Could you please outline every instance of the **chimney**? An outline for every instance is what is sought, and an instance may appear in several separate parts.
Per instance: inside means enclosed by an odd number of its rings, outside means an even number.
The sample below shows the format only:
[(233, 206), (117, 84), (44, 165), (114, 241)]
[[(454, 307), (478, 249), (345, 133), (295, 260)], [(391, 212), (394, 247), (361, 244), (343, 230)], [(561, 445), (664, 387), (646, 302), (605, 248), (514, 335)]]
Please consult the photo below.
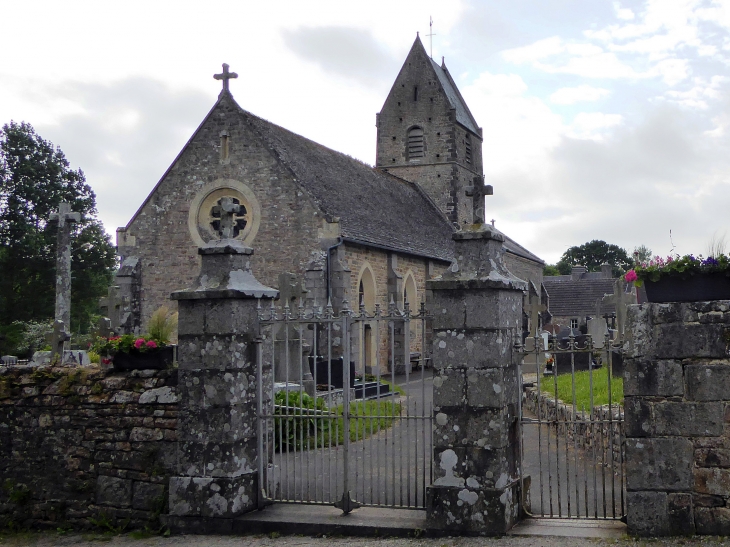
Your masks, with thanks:
[(602, 277), (608, 279), (612, 278), (612, 267), (611, 265), (607, 263), (603, 263), (601, 266)]
[(571, 272), (571, 279), (574, 280), (578, 280), (582, 278), (587, 271), (587, 268), (584, 266), (573, 266)]

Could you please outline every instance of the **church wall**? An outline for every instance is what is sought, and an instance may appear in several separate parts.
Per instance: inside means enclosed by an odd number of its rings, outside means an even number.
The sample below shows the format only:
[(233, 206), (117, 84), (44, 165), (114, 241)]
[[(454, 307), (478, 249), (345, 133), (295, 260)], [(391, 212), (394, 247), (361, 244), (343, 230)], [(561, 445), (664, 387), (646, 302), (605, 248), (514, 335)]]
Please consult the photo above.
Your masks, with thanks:
[[(389, 252), (379, 249), (350, 244), (346, 244), (342, 255), (344, 261), (351, 272), (351, 290), (352, 300), (349, 305), (354, 309), (358, 309), (359, 304), (358, 299), (360, 275), (365, 265), (369, 266), (373, 273), (376, 285), (376, 303), (380, 305), (381, 313), (387, 314), (390, 297), (388, 290), (389, 270)], [(413, 314), (417, 313), (420, 308), (420, 303), (425, 293), (425, 283), (429, 276), (429, 260), (421, 257), (397, 253), (392, 253), (393, 269), (403, 283), (408, 273), (413, 275), (417, 289), (416, 302), (410, 302), (410, 307)], [(378, 348), (381, 364), (385, 373), (389, 357), (389, 349), (387, 339), (385, 335), (386, 324), (381, 324), (382, 334), (379, 341)], [(430, 276), (436, 276), (443, 272), (449, 265), (439, 262), (432, 262)], [(399, 309), (403, 309), (402, 300), (402, 283), (399, 283), (399, 294), (393, 298)], [(422, 351), (420, 340), (414, 339), (411, 344), (411, 351)], [(417, 329), (413, 329), (414, 336)]]
[[(244, 122), (235, 104), (225, 96), (204, 123), (125, 232), (121, 232), (120, 254), (139, 256), (142, 262), (142, 329), (153, 311), (163, 304), (175, 308), (168, 295), (173, 291), (190, 286), (198, 274), (200, 266), (196, 244), (188, 227), (191, 204), (220, 179), (234, 179), (249, 188), (261, 208), (258, 229), (253, 240), (243, 240), (255, 250), (251, 263), (257, 278), (266, 285), (277, 287), (279, 273), (288, 272), (303, 275), (312, 254), (318, 250), (318, 229), (323, 225), (318, 211), (256, 135)], [(221, 159), (221, 133), (224, 129), (228, 134), (229, 159)]]
[(542, 286), (543, 273), (543, 265), (526, 259), (511, 253), (504, 253), (504, 262), (510, 272), (520, 279), (527, 281), (532, 281), (538, 289)]

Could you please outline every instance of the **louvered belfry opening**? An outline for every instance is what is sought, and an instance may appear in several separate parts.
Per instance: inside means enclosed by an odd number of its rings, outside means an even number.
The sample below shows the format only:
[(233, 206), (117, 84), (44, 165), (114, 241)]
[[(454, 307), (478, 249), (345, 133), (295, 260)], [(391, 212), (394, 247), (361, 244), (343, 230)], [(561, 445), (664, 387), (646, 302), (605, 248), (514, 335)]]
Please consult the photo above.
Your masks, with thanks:
[(424, 143), (423, 130), (419, 127), (414, 127), (408, 131), (408, 146), (407, 151), (409, 160), (424, 157)]
[(472, 147), (471, 138), (470, 134), (466, 133), (465, 144), (466, 151), (465, 156), (465, 160), (467, 164), (471, 164), (472, 162)]

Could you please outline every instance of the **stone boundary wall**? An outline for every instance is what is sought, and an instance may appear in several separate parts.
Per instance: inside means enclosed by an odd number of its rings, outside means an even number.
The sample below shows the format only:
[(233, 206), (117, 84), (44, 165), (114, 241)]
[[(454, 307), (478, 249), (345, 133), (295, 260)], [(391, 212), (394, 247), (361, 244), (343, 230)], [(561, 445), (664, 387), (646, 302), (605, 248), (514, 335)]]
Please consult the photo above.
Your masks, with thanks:
[[(576, 425), (574, 429), (571, 424), (558, 424), (557, 432), (561, 435), (565, 435), (572, 446), (574, 439), (580, 448), (592, 451), (593, 447), (597, 447), (596, 456), (598, 462), (604, 462), (605, 465), (618, 464), (623, 461), (623, 442), (620, 422), (624, 410), (614, 404), (610, 411), (608, 405), (594, 407), (593, 413), (577, 411), (575, 417)], [(545, 393), (539, 394), (536, 387), (532, 387), (524, 389), (523, 406), (536, 415), (539, 404), (541, 420), (557, 420), (561, 422), (570, 422), (574, 420), (572, 406), (554, 398)], [(613, 435), (613, 444), (611, 444), (611, 435)], [(591, 417), (595, 422), (591, 424)]]
[(626, 452), (628, 526), (631, 533), (642, 535), (666, 535), (691, 534), (730, 535), (730, 301), (645, 304), (630, 306), (628, 317), (632, 338), (624, 365), (627, 445)]
[(159, 527), (158, 516), (166, 511), (168, 479), (173, 470), (177, 435), (177, 370), (116, 372), (103, 370), (97, 365), (82, 367), (0, 367), (0, 528), (49, 528), (70, 527), (82, 529), (126, 526), (130, 528)]

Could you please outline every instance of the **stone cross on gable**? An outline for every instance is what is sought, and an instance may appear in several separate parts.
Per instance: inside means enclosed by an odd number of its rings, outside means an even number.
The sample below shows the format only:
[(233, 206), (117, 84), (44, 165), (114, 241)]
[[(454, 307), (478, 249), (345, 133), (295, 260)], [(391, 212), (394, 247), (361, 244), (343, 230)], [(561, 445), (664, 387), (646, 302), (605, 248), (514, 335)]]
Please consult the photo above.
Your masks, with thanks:
[(528, 302), (524, 309), (525, 312), (530, 319), (531, 335), (538, 335), (538, 330), (540, 317), (540, 313), (547, 310), (545, 305), (540, 302), (540, 296), (528, 290)]
[(62, 201), (59, 205), (58, 210), (50, 215), (49, 220), (58, 223), (56, 269), (56, 289), (55, 320), (60, 321), (66, 326), (70, 326), (71, 311), (71, 224), (81, 220), (80, 213), (71, 211), (71, 204)]
[(614, 281), (614, 293), (611, 295), (605, 295), (602, 299), (603, 304), (611, 304), (615, 305), (616, 313), (616, 323), (617, 335), (621, 341), (623, 338), (628, 305), (637, 303), (636, 294), (631, 290), (626, 293), (626, 288), (627, 284), (623, 277), (620, 277)]
[(65, 343), (70, 340), (71, 336), (67, 331), (63, 322), (64, 321), (56, 320), (54, 322), (53, 331), (46, 336), (46, 341), (51, 345), (51, 363), (56, 362), (56, 356), (58, 356), (58, 364), (62, 364), (64, 348)]
[(217, 80), (223, 80), (223, 92), (229, 92), (229, 80), (232, 79), (238, 78), (238, 74), (234, 72), (229, 72), (229, 65), (225, 63), (222, 64), (223, 70), (222, 74), (215, 74), (214, 77)]
[(232, 239), (234, 234), (235, 220), (235, 216), (243, 212), (240, 204), (234, 202), (233, 198), (227, 196), (220, 199), (219, 205), (214, 207), (212, 212), (216, 215), (220, 215), (220, 220), (218, 233), (222, 239)]

